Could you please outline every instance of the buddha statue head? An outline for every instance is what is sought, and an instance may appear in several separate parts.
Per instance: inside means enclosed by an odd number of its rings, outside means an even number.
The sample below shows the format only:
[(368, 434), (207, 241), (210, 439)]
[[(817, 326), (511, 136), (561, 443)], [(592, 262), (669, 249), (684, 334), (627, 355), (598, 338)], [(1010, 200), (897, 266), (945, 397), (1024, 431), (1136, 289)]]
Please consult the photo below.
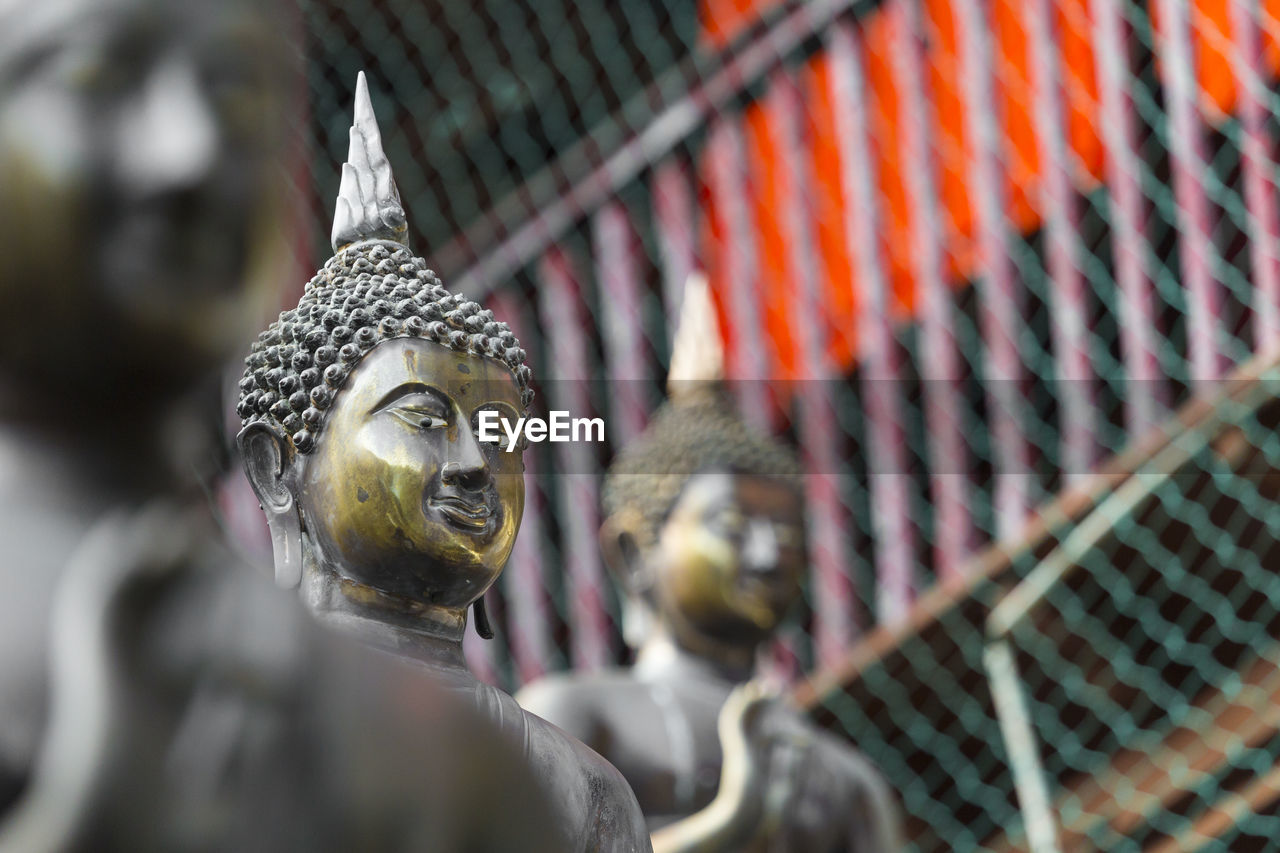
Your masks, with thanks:
[(461, 631), (468, 605), (478, 602), (507, 562), (523, 512), (523, 457), (500, 444), (479, 442), (477, 422), (484, 411), (515, 421), (533, 397), (524, 353), (510, 329), (478, 304), (450, 294), (423, 261), (407, 249), (405, 214), (384, 152), (363, 73), (357, 83), (355, 115), (333, 228), (334, 255), (309, 282), (298, 305), (280, 315), (252, 346), (240, 386), (238, 410), (244, 424), (238, 440), (248, 475), (272, 527), (277, 580), (288, 587), (303, 584), (304, 597), (317, 611), (374, 612), (379, 619), (410, 626)]
[(789, 449), (745, 424), (735, 411), (721, 380), (723, 359), (706, 281), (694, 276), (687, 285), (669, 379), (669, 399), (639, 439), (621, 451), (606, 475), (603, 490), (605, 519), (600, 535), (606, 561), (624, 589), (628, 603), (626, 638), (634, 647), (655, 636), (665, 637), (683, 649), (730, 664), (749, 665), (758, 646), (771, 636), (797, 599), (806, 562), (803, 499), (798, 461)]
[[(146, 417), (149, 405), (187, 391), (195, 380), (217, 372), (266, 313), (274, 294), (269, 271), (281, 257), (276, 205), (281, 197), (280, 153), (288, 131), (282, 96), (290, 55), (279, 44), (272, 4), (246, 0), (43, 0), (37, 4), (0, 0), (0, 249), (10, 261), (0, 276), (0, 386), (22, 407), (62, 413), (95, 405), (94, 423), (101, 429), (103, 408)], [(129, 403), (112, 407), (127, 391)]]

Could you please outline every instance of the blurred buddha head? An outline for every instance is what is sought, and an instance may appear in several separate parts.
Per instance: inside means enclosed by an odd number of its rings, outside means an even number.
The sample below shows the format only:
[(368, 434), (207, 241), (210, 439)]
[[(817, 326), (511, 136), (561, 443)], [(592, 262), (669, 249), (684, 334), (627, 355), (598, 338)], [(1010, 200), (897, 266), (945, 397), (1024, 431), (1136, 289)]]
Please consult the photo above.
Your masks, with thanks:
[(120, 391), (113, 379), (128, 379), (130, 394), (169, 393), (221, 364), (239, 347), (272, 296), (266, 275), (254, 276), (277, 258), (273, 201), (281, 197), (279, 155), (286, 133), (281, 93), (289, 67), (268, 4), (250, 0), (0, 0), (0, 228), (0, 251), (9, 261), (0, 283), (0, 378), (27, 394), (45, 389), (101, 397)]
[(414, 616), (434, 613), (457, 617), (493, 583), (509, 557), (524, 507), (522, 454), (478, 439), (478, 421), (486, 411), (513, 421), (523, 414), (532, 397), (525, 355), (509, 328), (476, 303), (451, 295), (432, 271), (405, 247), (405, 219), (361, 74), (357, 87), (355, 120), (334, 226), (335, 256), (311, 279), (298, 306), (281, 314), (252, 347), (240, 387), (239, 412), (244, 424), (239, 440), (249, 476), (272, 527), (277, 578), (285, 586), (298, 584), (305, 575), (329, 578), (306, 595), (340, 594), (359, 603)]
[(671, 373), (671, 400), (660, 409), (643, 435), (620, 453), (606, 475), (603, 493), (605, 517), (601, 538), (606, 559), (629, 598), (627, 639), (638, 646), (656, 629), (692, 652), (751, 650), (771, 636), (798, 596), (805, 566), (804, 509), (798, 460), (785, 446), (753, 430), (740, 419), (719, 380), (722, 360), (706, 282), (696, 277), (688, 283)]

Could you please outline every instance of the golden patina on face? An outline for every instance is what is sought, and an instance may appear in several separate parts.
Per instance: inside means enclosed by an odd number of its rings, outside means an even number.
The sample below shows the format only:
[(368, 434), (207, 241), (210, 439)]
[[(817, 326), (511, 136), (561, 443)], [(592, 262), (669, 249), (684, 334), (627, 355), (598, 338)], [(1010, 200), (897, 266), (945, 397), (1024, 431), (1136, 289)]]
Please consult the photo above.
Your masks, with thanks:
[(481, 596), (501, 572), (511, 552), (524, 507), (523, 455), (476, 439), (479, 414), (489, 409), (514, 422), (522, 410), (519, 390), (510, 371), (498, 362), (420, 339), (400, 338), (376, 346), (361, 362), (337, 396), (314, 451), (305, 461), (298, 490), (303, 522), (322, 551), (322, 558), (346, 577), (375, 590), (425, 604), (461, 609)]
[(712, 470), (695, 475), (685, 485), (646, 560), (652, 573), (654, 604), (669, 623), (687, 639), (690, 631), (721, 643), (753, 645), (770, 635), (799, 595), (801, 575), (806, 564), (802, 504), (791, 485), (777, 479)]

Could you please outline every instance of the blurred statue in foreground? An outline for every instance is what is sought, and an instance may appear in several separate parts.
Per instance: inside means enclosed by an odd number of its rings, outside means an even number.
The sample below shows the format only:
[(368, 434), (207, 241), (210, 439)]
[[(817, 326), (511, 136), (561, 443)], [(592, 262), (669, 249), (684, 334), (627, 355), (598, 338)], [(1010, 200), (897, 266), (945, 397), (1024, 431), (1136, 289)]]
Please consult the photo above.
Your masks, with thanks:
[(644, 435), (622, 451), (607, 474), (604, 487), (605, 519), (601, 535), (605, 556), (626, 594), (627, 640), (638, 652), (633, 667), (599, 674), (551, 676), (522, 690), (520, 703), (601, 751), (631, 783), (653, 830), (654, 850), (886, 851), (897, 848), (896, 806), (878, 774), (851, 745), (813, 726), (796, 711), (752, 682), (757, 656), (797, 598), (805, 565), (804, 507), (798, 462), (786, 448), (741, 422), (720, 382), (722, 355), (706, 282), (696, 277), (688, 283), (670, 374), (671, 400), (657, 414)]
[[(428, 680), (319, 630), (294, 598), (242, 567), (220, 544), (204, 493), (219, 460), (217, 374), (266, 311), (277, 246), (273, 204), (278, 198), (288, 48), (259, 0), (0, 0), (0, 352), (0, 750), (0, 849), (34, 853), (57, 850), (560, 850), (523, 763)], [(496, 797), (504, 803), (504, 821), (492, 821), (488, 808)]]
[(476, 303), (449, 294), (425, 262), (407, 249), (405, 217), (361, 73), (356, 92), (355, 115), (333, 228), (334, 255), (306, 286), (302, 299), (259, 337), (246, 361), (238, 411), (245, 423), (238, 439), (247, 470), (271, 527), (277, 579), (284, 587), (296, 587), (321, 621), (412, 662), (471, 700), (521, 748), (552, 800), (554, 813), (573, 850), (648, 850), (648, 836), (634, 797), (615, 769), (582, 744), (521, 709), (510, 696), (477, 681), (463, 662), (462, 641), (469, 606), (477, 607), (477, 630), (488, 633), (480, 599), (502, 570), (511, 552), (524, 507), (523, 453), (477, 439), (478, 421), (489, 412), (514, 423), (533, 397), (525, 354), (508, 327)]

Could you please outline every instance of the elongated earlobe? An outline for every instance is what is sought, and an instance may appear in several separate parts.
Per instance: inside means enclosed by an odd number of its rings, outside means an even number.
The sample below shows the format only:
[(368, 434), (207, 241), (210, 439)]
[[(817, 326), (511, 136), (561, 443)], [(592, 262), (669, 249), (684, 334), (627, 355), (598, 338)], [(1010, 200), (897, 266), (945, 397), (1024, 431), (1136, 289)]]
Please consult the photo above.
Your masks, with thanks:
[(638, 649), (645, 641), (653, 629), (654, 617), (649, 605), (634, 597), (627, 597), (622, 600), (621, 615), (623, 640), (628, 647)]
[(630, 596), (643, 596), (648, 593), (651, 582), (638, 542), (638, 534), (643, 521), (639, 513), (627, 507), (605, 519), (599, 531), (599, 541), (606, 566)]
[(272, 538), (274, 571), (277, 584), (284, 588), (296, 588), (301, 582), (303, 568), (301, 522), (298, 508), (287, 479), (288, 466), (293, 455), (291, 447), (280, 433), (264, 422), (255, 422), (248, 426), (236, 437), (249, 481), (267, 518)]
[(473, 609), (475, 621), (475, 628), (478, 635), (485, 640), (494, 639), (495, 633), (489, 620), (484, 598), (482, 597), (473, 603)]
[(599, 533), (600, 544), (606, 565), (623, 591), (621, 612), (623, 639), (629, 647), (637, 648), (644, 642), (653, 626), (652, 602), (653, 588), (652, 572), (639, 546), (637, 537), (644, 520), (634, 509), (626, 508), (605, 519)]
[(287, 589), (297, 588), (301, 582), (303, 568), (301, 526), (298, 514), (294, 511), (281, 516), (278, 522), (269, 523), (272, 539), (274, 574), (277, 585)]

